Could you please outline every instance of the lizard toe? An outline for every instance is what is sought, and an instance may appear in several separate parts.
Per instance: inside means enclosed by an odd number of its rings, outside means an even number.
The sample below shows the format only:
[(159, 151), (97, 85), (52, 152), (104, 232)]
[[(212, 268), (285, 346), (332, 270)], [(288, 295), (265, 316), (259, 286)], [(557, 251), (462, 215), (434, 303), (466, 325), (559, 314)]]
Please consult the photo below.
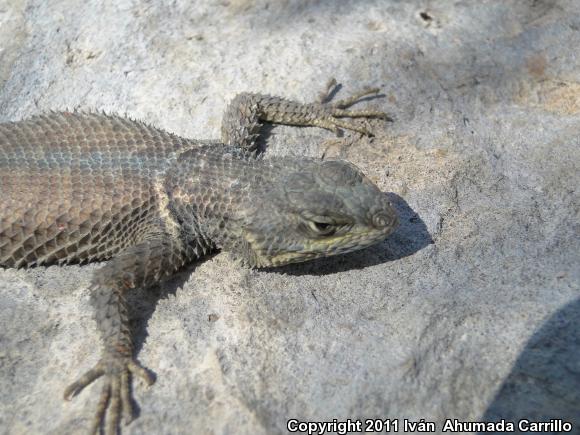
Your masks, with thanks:
[(69, 400), (98, 378), (103, 377), (103, 387), (101, 391), (96, 411), (92, 421), (89, 433), (96, 434), (102, 427), (107, 435), (117, 433), (122, 418), (127, 425), (134, 419), (134, 411), (133, 400), (131, 396), (131, 375), (137, 376), (142, 379), (147, 385), (151, 385), (155, 380), (154, 376), (145, 368), (132, 358), (117, 353), (104, 355), (99, 362), (76, 381), (67, 387), (64, 394), (65, 399)]

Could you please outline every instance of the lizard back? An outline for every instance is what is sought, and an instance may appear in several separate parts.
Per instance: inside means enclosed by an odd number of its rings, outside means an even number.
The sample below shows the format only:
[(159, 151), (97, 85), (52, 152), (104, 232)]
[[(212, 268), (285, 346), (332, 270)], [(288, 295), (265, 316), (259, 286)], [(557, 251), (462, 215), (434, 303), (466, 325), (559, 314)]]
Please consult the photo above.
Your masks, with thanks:
[(0, 266), (25, 267), (40, 265), (80, 263), (107, 259), (133, 242), (157, 208), (159, 194), (154, 183), (180, 151), (195, 146), (194, 142), (151, 127), (143, 123), (114, 116), (86, 113), (54, 113), (15, 123), (0, 124)]

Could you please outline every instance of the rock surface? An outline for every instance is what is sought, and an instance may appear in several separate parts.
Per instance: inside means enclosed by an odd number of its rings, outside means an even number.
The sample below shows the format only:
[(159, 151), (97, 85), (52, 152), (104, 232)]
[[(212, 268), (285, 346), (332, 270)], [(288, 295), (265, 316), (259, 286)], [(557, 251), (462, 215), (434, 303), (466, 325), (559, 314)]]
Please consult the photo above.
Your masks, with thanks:
[[(149, 390), (135, 382), (134, 394), (142, 413), (123, 433), (266, 434), (285, 433), (288, 418), (311, 421), (380, 418), (436, 421), (438, 433), (447, 418), (465, 421), (563, 418), (580, 430), (580, 102), (580, 4), (576, 1), (316, 1), (296, 0), (274, 1), (156, 1), (0, 0), (0, 121), (15, 120), (51, 109), (97, 109), (128, 114), (184, 136), (217, 139), (224, 105), (238, 92), (247, 90), (281, 95), (305, 101), (315, 98), (329, 77), (336, 77), (348, 93), (367, 85), (380, 86), (384, 97), (366, 103), (391, 113), (394, 123), (373, 123), (377, 136), (370, 140), (347, 132), (342, 138), (314, 128), (274, 127), (267, 153), (343, 157), (360, 166), (397, 204), (403, 225), (383, 244), (350, 255), (269, 271), (242, 270), (224, 254), (213, 256), (158, 288), (137, 294), (140, 361), (156, 373), (158, 382)], [(97, 361), (99, 341), (88, 301), (88, 284), (94, 266), (0, 271), (0, 433), (82, 433), (88, 426), (100, 391), (98, 382), (69, 403), (61, 399), (65, 385)]]

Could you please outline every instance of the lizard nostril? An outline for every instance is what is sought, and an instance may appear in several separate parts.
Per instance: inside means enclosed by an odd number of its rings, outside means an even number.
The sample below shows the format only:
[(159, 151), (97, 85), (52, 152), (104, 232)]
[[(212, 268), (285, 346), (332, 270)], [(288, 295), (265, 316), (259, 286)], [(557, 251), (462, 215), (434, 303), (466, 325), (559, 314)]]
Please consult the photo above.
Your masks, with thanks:
[(377, 213), (373, 215), (372, 219), (372, 223), (374, 227), (381, 228), (386, 228), (391, 226), (394, 220), (390, 215), (383, 211)]

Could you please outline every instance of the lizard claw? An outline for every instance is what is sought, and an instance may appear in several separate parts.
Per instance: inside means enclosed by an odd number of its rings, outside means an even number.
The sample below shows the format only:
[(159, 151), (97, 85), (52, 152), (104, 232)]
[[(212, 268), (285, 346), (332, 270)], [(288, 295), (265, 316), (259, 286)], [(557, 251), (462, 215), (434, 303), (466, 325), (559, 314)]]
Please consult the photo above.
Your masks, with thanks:
[(336, 85), (336, 80), (331, 79), (326, 86), (326, 90), (320, 94), (318, 103), (320, 110), (325, 116), (315, 121), (314, 125), (336, 132), (338, 128), (355, 131), (364, 135), (370, 136), (374, 135), (367, 127), (355, 122), (339, 119), (342, 118), (363, 118), (367, 119), (372, 118), (387, 120), (392, 122), (392, 118), (385, 112), (374, 110), (348, 110), (349, 107), (357, 103), (362, 98), (369, 95), (375, 95), (381, 90), (378, 88), (366, 88), (351, 96), (341, 100), (331, 102), (333, 94), (333, 89)]
[(100, 427), (104, 426), (106, 419), (105, 434), (116, 434), (122, 416), (126, 425), (134, 419), (133, 402), (131, 396), (130, 376), (137, 376), (144, 380), (147, 385), (151, 385), (154, 381), (152, 374), (133, 359), (119, 354), (107, 354), (92, 368), (65, 389), (64, 396), (65, 400), (69, 400), (80, 393), (84, 388), (100, 377), (104, 377), (104, 383), (97, 407), (97, 411), (92, 421), (90, 433), (94, 434), (98, 433)]

